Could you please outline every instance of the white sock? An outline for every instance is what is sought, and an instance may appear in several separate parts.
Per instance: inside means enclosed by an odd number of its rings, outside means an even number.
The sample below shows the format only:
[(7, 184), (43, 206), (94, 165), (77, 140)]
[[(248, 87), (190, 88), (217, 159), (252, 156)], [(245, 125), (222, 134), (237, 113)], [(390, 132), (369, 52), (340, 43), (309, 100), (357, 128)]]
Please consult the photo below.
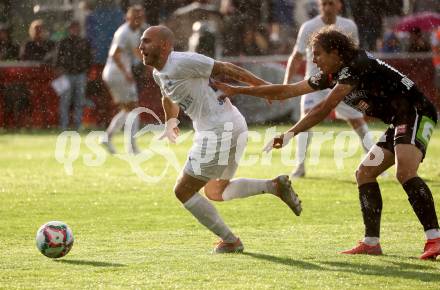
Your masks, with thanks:
[(378, 244), (379, 244), (379, 237), (364, 237), (363, 242), (363, 243), (368, 245), (370, 246), (374, 246)]
[(426, 231), (425, 230), (426, 239), (433, 239), (440, 238), (440, 230), (438, 229), (431, 229)]
[(300, 133), (299, 133), (297, 137), (296, 155), (296, 159), (297, 165), (299, 168), (300, 166), (304, 167), (305, 160), (308, 147), (311, 141), (312, 136), (311, 132), (307, 131), (304, 132)]
[(128, 119), (133, 116), (134, 118), (133, 126), (132, 127), (130, 133), (130, 139), (132, 146), (132, 150), (133, 148), (137, 148), (136, 145), (135, 139), (134, 137), (137, 132), (138, 132), (139, 128), (139, 116), (137, 113), (129, 112), (127, 115), (127, 119)]
[(368, 152), (373, 145), (375, 144), (372, 137), (370, 132), (369, 131), (367, 124), (366, 123), (362, 125), (355, 129), (355, 131), (358, 135), (361, 140), (361, 142), (365, 152)]
[(250, 196), (257, 195), (265, 193), (275, 193), (275, 187), (271, 180), (263, 179), (255, 179), (242, 178), (238, 179), (231, 180), (227, 187), (223, 190), (222, 197), (224, 201), (228, 201), (237, 198), (245, 198)]
[(118, 113), (113, 117), (111, 122), (106, 131), (109, 139), (109, 142), (114, 133), (120, 130), (123, 126), (125, 122), (127, 114), (126, 112), (121, 110), (119, 113)]
[(212, 232), (218, 236), (224, 241), (228, 243), (236, 242), (237, 238), (230, 230), (219, 215), (215, 208), (208, 200), (198, 193), (195, 193), (191, 198), (184, 203), (184, 206), (198, 221)]

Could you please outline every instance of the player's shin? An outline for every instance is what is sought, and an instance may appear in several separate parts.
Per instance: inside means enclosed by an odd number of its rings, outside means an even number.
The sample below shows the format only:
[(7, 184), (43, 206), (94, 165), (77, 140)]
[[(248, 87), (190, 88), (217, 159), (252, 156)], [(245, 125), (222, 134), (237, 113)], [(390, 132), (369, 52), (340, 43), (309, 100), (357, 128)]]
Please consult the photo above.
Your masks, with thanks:
[(213, 205), (205, 198), (198, 193), (196, 193), (184, 203), (184, 206), (198, 221), (212, 232), (218, 236), (224, 241), (228, 243), (233, 243), (237, 241), (237, 237), (235, 236), (224, 222)]
[(413, 177), (407, 181), (402, 185), (408, 196), (408, 199), (413, 209), (419, 220), (423, 226), (428, 239), (434, 239), (440, 237), (439, 226), (435, 208), (434, 202), (431, 191), (424, 181), (419, 177)]
[(359, 196), (363, 219), (365, 227), (365, 238), (378, 238), (376, 239), (365, 239), (365, 241), (374, 242), (377, 244), (379, 242), (380, 230), (380, 225), (382, 206), (382, 199), (380, 190), (379, 186), (377, 182), (371, 182), (359, 186)]

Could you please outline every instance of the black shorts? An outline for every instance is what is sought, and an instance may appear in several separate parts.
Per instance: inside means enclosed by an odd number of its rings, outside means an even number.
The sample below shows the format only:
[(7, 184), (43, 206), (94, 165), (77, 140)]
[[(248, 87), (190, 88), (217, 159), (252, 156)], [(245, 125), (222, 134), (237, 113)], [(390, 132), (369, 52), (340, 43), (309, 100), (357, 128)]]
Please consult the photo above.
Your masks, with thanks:
[(376, 145), (390, 151), (394, 154), (394, 147), (398, 144), (413, 144), (422, 152), (423, 156), (422, 161), (425, 156), (428, 144), (437, 122), (437, 116), (433, 115), (432, 112), (425, 110), (419, 110), (415, 108), (409, 111), (409, 113), (396, 119), (387, 129)]

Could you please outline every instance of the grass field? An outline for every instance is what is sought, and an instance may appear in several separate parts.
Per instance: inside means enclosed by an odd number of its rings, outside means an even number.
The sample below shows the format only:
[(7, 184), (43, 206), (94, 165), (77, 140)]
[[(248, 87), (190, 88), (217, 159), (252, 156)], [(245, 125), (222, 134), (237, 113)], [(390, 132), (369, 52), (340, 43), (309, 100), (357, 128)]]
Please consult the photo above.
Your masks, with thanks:
[[(83, 156), (91, 151), (85, 145), (86, 132), (81, 135), (81, 151), (73, 166), (73, 174), (69, 176), (55, 157), (57, 134), (40, 132), (15, 134), (3, 133), (0, 140), (0, 289), (24, 288), (95, 289), (127, 288), (258, 289), (376, 289), (381, 288), (404, 289), (440, 289), (440, 261), (421, 261), (417, 259), (424, 246), (424, 234), (407, 200), (406, 194), (393, 177), (394, 171), (390, 169), (390, 176), (380, 179), (384, 206), (382, 220), (382, 245), (385, 255), (376, 257), (339, 255), (338, 251), (354, 246), (363, 234), (357, 189), (353, 173), (361, 157), (361, 150), (354, 156), (344, 160), (344, 168), (338, 170), (334, 161), (332, 140), (323, 144), (319, 165), (308, 165), (308, 177), (295, 182), (294, 186), (303, 201), (303, 214), (298, 218), (275, 197), (266, 195), (216, 204), (221, 214), (245, 245), (245, 254), (214, 255), (209, 254), (217, 238), (199, 225), (178, 202), (172, 191), (177, 172), (172, 167), (159, 183), (146, 183), (135, 174), (129, 164), (120, 158), (108, 156), (102, 165), (94, 167), (84, 165)], [(41, 255), (35, 247), (35, 234), (40, 225), (51, 220), (62, 220), (69, 224), (75, 236), (75, 243), (71, 252), (62, 259), (52, 260)], [(436, 129), (426, 158), (419, 171), (433, 191), (438, 211), (440, 211), (440, 131)], [(273, 155), (271, 165), (261, 164), (240, 167), (236, 176), (266, 178), (290, 172), (291, 166), (282, 165), (279, 151)], [(160, 174), (164, 168), (164, 158), (157, 156), (143, 163), (144, 170), (150, 174)], [(190, 139), (177, 146), (171, 146), (182, 164), (191, 143)], [(249, 142), (246, 154), (260, 154), (263, 142)], [(316, 127), (315, 131), (348, 130), (344, 125), (331, 126), (327, 124)], [(141, 148), (150, 138), (146, 135), (141, 138)], [(117, 138), (118, 147), (122, 147), (122, 135)], [(256, 127), (252, 130), (263, 132), (266, 127)], [(385, 127), (376, 125), (374, 129), (381, 130)]]

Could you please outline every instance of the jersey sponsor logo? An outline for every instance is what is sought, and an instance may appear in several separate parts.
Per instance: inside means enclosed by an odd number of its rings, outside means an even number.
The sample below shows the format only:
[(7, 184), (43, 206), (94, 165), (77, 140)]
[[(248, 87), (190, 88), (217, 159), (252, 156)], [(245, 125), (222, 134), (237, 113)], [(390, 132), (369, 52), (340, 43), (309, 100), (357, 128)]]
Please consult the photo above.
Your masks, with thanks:
[(366, 91), (362, 90), (355, 90), (351, 92), (344, 98), (344, 103), (345, 103), (350, 106), (361, 112), (365, 113), (365, 111), (371, 106), (364, 100), (368, 98), (367, 97)]
[(356, 107), (357, 107), (358, 110), (362, 112), (364, 112), (369, 108), (369, 104), (362, 100), (360, 100)]
[(180, 100), (179, 100), (178, 104), (181, 109), (182, 107), (182, 110), (186, 112), (186, 111), (191, 105), (193, 101), (193, 98), (189, 95), (185, 97)]
[(320, 72), (316, 74), (311, 77), (310, 80), (311, 83), (317, 86), (319, 86), (320, 82), (322, 78), (322, 73)]
[(351, 75), (349, 72), (349, 68), (348, 67), (344, 67), (343, 70), (342, 68), (338, 74), (338, 78), (339, 80), (343, 80), (348, 78), (352, 76)]
[(395, 136), (399, 135), (403, 135), (406, 134), (407, 130), (407, 125), (405, 124), (400, 124), (402, 125), (398, 125), (395, 129)]

